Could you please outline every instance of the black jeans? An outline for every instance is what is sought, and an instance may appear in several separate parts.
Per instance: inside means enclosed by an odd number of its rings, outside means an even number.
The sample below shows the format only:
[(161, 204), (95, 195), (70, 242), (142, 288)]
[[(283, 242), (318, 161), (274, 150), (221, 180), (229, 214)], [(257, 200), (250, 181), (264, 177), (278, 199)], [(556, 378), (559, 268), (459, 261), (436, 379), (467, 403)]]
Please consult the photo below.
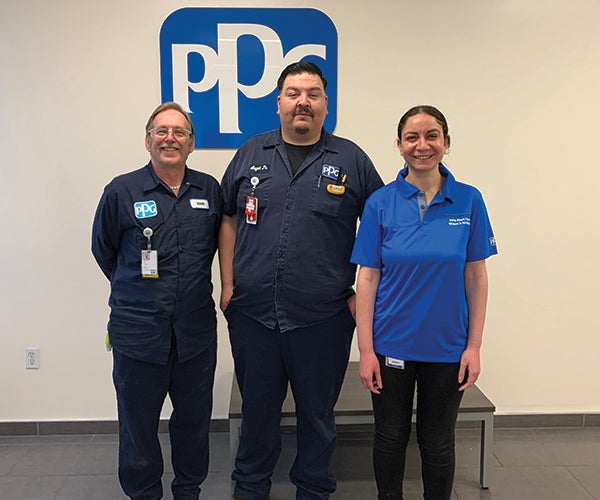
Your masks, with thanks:
[(451, 498), (455, 467), (454, 433), (458, 410), (463, 394), (458, 388), (458, 363), (405, 362), (404, 369), (385, 367), (385, 358), (378, 355), (381, 368), (383, 388), (380, 395), (372, 394), (375, 422), (375, 432), (373, 459), (379, 500), (403, 500), (402, 490), (407, 446), (410, 437), (415, 383), (417, 388), (417, 439), (421, 457), (425, 500), (447, 500)]

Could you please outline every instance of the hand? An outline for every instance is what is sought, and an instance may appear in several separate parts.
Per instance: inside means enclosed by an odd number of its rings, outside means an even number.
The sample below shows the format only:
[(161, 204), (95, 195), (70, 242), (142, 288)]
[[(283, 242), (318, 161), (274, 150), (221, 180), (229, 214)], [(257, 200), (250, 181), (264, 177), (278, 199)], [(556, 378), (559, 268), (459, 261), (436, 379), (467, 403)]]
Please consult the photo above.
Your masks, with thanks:
[(348, 307), (355, 321), (356, 321), (356, 296), (357, 295), (353, 294), (347, 300)]
[(363, 386), (370, 391), (376, 394), (380, 394), (382, 387), (383, 389), (379, 361), (374, 352), (366, 354), (360, 354), (359, 373)]
[(222, 312), (226, 312), (225, 311), (229, 305), (231, 299), (233, 294), (233, 287), (231, 286), (222, 286), (222, 288), (220, 298), (220, 308)]
[(461, 357), (458, 379), (458, 383), (463, 385), (459, 386), (459, 391), (463, 391), (475, 383), (479, 376), (481, 370), (480, 363), (480, 353), (479, 348), (467, 347)]

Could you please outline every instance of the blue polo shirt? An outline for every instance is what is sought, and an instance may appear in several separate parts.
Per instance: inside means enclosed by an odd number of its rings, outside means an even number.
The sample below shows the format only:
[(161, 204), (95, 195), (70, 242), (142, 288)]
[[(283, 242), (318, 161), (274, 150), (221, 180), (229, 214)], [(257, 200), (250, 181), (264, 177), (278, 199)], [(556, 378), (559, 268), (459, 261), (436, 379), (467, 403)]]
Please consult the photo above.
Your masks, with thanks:
[(426, 209), (418, 188), (406, 182), (407, 168), (401, 170), (396, 180), (374, 193), (366, 203), (351, 259), (353, 263), (382, 270), (376, 297), (373, 335), (374, 349), (379, 354), (405, 360), (429, 362), (458, 362), (466, 346), (468, 325), (468, 311), (465, 292), (464, 271), (466, 262), (482, 260), (497, 253), (496, 243), (481, 193), (474, 187), (458, 182), (444, 166), (438, 167), (446, 181)]
[[(243, 313), (270, 328), (278, 327), (283, 332), (324, 322), (344, 309), (355, 279), (355, 267), (349, 260), (356, 231), (357, 220), (369, 195), (384, 184), (367, 154), (351, 141), (331, 135), (323, 130), (321, 136), (295, 174), (291, 170), (284, 144), (279, 129), (252, 138), (240, 148), (230, 163), (223, 177), (224, 214), (237, 217), (237, 231), (233, 263), (234, 277), (234, 291), (231, 304)], [(258, 199), (257, 224), (246, 224), (245, 208), (247, 196), (253, 195)], [(253, 190), (251, 178), (259, 182)]]
[[(115, 349), (132, 358), (166, 365), (172, 341), (172, 334), (176, 336), (179, 361), (185, 361), (200, 353), (216, 340), (216, 314), (212, 296), (211, 267), (216, 248), (222, 208), (222, 196), (218, 182), (208, 174), (186, 169), (179, 197), (175, 196), (158, 178), (149, 164), (139, 170), (116, 177), (105, 187), (94, 218), (92, 233), (92, 252), (103, 272), (111, 282), (109, 333), (111, 343)], [(147, 239), (142, 233), (145, 228), (152, 228), (151, 247), (158, 252), (158, 279), (141, 278), (141, 250), (147, 249)]]

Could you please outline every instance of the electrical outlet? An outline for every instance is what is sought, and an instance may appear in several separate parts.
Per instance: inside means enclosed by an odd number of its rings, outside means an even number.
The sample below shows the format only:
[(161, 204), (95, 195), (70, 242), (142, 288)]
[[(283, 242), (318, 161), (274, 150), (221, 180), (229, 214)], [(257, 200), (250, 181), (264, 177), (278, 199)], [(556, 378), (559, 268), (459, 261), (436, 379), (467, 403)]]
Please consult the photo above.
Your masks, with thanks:
[(25, 369), (39, 369), (39, 348), (25, 348)]

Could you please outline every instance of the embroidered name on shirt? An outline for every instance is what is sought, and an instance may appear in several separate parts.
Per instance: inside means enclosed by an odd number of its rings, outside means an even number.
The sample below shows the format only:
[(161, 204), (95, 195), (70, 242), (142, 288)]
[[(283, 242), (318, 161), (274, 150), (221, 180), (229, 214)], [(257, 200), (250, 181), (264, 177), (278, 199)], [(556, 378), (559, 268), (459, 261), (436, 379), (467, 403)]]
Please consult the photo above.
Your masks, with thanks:
[(190, 199), (190, 204), (193, 209), (202, 209), (206, 210), (209, 209), (209, 201), (206, 199)]
[(156, 202), (152, 200), (147, 201), (134, 202), (134, 208), (135, 218), (142, 219), (156, 216), (158, 213)]
[(448, 225), (452, 226), (469, 225), (470, 225), (470, 217), (460, 217), (456, 218), (449, 218), (448, 221)]
[(269, 171), (270, 169), (270, 165), (266, 164), (261, 164), (263, 165), (251, 165), (248, 170), (252, 173), (265, 173)]

